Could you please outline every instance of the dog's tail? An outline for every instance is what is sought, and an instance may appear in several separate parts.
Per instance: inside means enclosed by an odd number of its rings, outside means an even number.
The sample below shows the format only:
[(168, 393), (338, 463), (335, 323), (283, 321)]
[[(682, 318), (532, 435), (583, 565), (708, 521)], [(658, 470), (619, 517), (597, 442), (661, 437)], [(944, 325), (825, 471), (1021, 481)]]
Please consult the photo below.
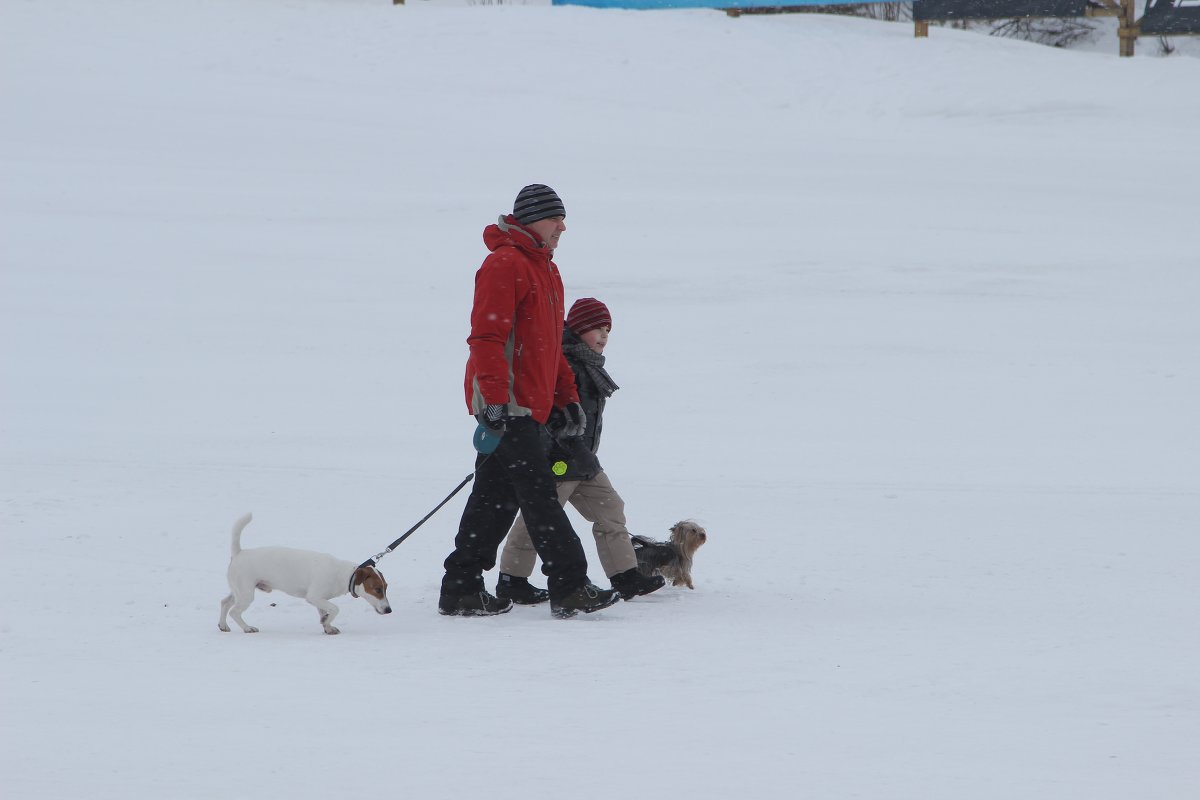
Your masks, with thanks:
[(231, 556), (236, 556), (241, 550), (241, 535), (244, 529), (252, 520), (252, 513), (248, 512), (237, 520), (234, 525), (232, 531), (231, 552)]

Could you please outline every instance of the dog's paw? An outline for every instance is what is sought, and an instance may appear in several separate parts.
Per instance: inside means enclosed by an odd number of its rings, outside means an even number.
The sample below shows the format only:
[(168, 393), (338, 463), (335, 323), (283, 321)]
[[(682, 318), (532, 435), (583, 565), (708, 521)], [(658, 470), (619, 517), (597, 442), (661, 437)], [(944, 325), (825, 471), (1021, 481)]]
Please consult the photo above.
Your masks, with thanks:
[(330, 626), (325, 628), (325, 633), (329, 635), (336, 635), (340, 633), (340, 629), (336, 627)]
[(259, 629), (253, 626), (249, 626), (244, 629), (244, 633), (258, 633)]
[(230, 628), (227, 624), (219, 623), (218, 626), (219, 630), (223, 632), (229, 632)]

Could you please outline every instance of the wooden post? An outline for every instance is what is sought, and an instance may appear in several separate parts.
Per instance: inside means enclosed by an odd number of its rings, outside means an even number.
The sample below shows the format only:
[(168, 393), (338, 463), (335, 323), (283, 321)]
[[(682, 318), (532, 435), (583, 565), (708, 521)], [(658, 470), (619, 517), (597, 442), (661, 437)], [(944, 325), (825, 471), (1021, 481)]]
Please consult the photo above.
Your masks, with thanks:
[(1121, 10), (1118, 29), (1119, 43), (1119, 57), (1134, 57), (1138, 29), (1136, 25), (1136, 9), (1134, 5), (1134, 0), (1121, 0)]
[(928, 38), (929, 32), (929, 21), (914, 21), (914, 34), (915, 38)]
[(401, 5), (405, 4), (405, 0), (393, 0), (393, 5)]

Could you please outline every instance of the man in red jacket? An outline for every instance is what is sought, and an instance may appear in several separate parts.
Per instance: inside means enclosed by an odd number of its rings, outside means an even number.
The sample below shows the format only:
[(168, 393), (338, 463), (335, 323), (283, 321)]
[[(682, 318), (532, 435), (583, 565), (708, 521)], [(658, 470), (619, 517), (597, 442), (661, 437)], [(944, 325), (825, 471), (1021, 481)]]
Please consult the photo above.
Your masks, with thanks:
[(554, 617), (564, 618), (609, 607), (620, 598), (614, 591), (600, 589), (590, 584), (582, 545), (557, 499), (556, 484), (546, 455), (544, 427), (555, 408), (565, 421), (564, 435), (581, 435), (586, 425), (572, 372), (560, 349), (565, 315), (563, 285), (552, 256), (565, 227), (565, 207), (550, 187), (536, 183), (520, 190), (512, 212), (482, 232), (490, 253), (476, 275), (465, 389), (468, 409), (492, 436), (500, 437), (494, 452), (477, 456), (475, 481), (462, 517), (453, 552), (446, 558), (438, 609), (444, 615), (485, 616), (511, 611), (512, 601), (495, 597), (486, 591), (481, 573), (495, 566), (499, 546), (520, 510), (548, 578), (548, 597)]

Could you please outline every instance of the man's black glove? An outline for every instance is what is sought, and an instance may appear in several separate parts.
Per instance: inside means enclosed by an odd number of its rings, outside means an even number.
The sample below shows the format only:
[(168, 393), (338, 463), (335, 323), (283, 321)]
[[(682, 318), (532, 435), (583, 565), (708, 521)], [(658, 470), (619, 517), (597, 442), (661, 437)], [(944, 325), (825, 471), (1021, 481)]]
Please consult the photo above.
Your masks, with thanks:
[(504, 404), (488, 404), (483, 413), (476, 415), (477, 421), (489, 429), (496, 432), (503, 432), (506, 428), (504, 420), (506, 408)]
[(581, 405), (577, 402), (572, 402), (567, 405), (564, 410), (566, 421), (562, 429), (562, 435), (567, 438), (576, 438), (582, 436), (586, 430), (587, 422), (587, 417)]

